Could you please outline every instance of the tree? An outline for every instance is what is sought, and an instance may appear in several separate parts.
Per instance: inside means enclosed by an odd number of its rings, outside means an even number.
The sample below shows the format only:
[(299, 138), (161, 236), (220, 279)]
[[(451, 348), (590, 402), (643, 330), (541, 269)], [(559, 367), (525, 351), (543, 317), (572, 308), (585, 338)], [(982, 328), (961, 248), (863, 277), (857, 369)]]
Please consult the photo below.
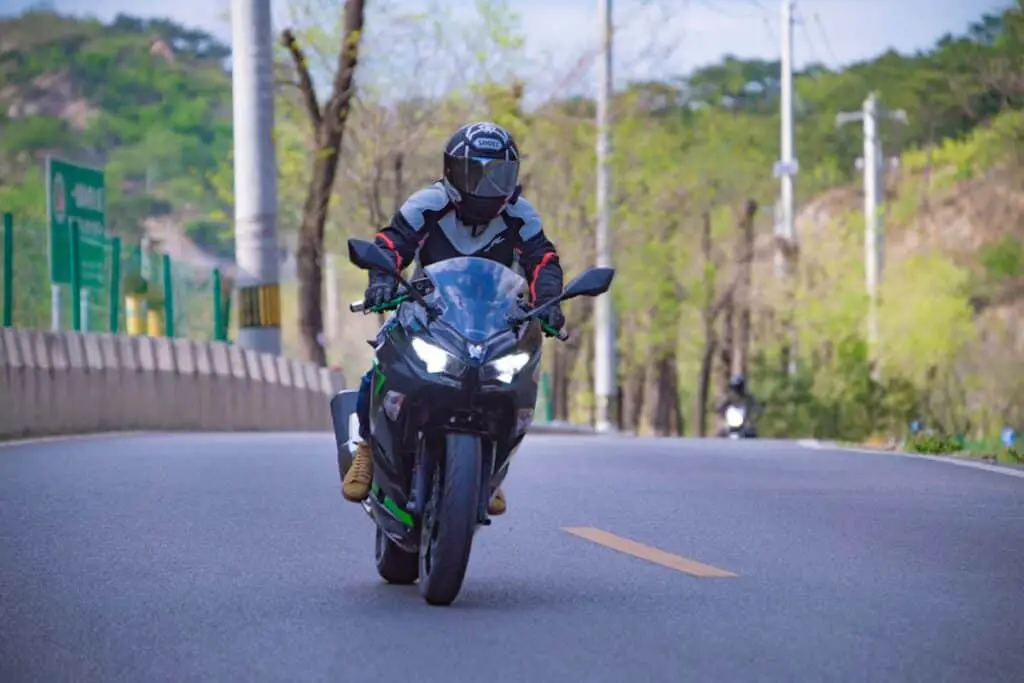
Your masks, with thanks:
[(323, 283), (322, 262), (325, 226), (331, 195), (337, 172), (345, 128), (354, 94), (355, 75), (364, 23), (365, 0), (347, 0), (344, 6), (344, 22), (341, 45), (331, 94), (321, 108), (303, 50), (291, 29), (282, 32), (281, 43), (292, 55), (299, 85), (314, 134), (316, 150), (312, 160), (311, 176), (303, 209), (297, 256), (299, 282), (300, 334), (304, 359), (322, 365), (326, 365), (326, 354), (320, 339), (323, 329), (322, 290)]

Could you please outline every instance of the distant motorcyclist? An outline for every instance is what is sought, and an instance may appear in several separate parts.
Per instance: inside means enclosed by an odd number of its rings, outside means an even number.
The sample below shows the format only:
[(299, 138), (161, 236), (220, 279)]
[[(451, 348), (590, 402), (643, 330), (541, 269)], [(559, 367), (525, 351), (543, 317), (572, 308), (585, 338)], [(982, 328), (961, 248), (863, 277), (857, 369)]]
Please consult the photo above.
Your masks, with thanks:
[(729, 407), (733, 406), (743, 409), (746, 416), (746, 422), (744, 426), (744, 431), (748, 436), (757, 438), (756, 420), (761, 410), (761, 405), (747, 389), (744, 374), (738, 374), (731, 377), (728, 386), (726, 395), (716, 406), (715, 411), (720, 420), (719, 436), (725, 436), (728, 432), (729, 427), (725, 422), (725, 416)]
[[(477, 122), (463, 126), (449, 139), (443, 154), (443, 178), (411, 195), (392, 218), (391, 223), (376, 235), (375, 243), (392, 254), (399, 269), (414, 260), (421, 268), (451, 258), (469, 256), (486, 258), (510, 267), (518, 260), (529, 283), (531, 304), (538, 305), (563, 293), (563, 275), (557, 251), (543, 231), (541, 217), (531, 204), (520, 195), (519, 175), (520, 153), (511, 133), (491, 122)], [(360, 444), (342, 483), (342, 497), (351, 502), (361, 502), (369, 493), (373, 476), (372, 450), (368, 441), (371, 382), (373, 367), (361, 379), (356, 407)], [(395, 297), (398, 283), (394, 277), (372, 270), (363, 303), (368, 307), (380, 306)], [(561, 330), (566, 320), (557, 304), (539, 317), (553, 330)], [(489, 502), (488, 513), (496, 516), (505, 512), (506, 500), (500, 487)], [(393, 322), (392, 317), (379, 332), (379, 340)]]

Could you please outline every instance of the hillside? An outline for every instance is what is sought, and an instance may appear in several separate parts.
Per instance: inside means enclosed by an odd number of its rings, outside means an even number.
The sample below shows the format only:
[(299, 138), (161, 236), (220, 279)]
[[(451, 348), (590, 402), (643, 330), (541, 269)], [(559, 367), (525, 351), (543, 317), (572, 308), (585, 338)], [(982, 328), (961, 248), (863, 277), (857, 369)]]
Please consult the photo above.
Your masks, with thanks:
[(223, 229), (229, 214), (230, 187), (223, 174), (231, 149), (230, 112), (230, 79), (223, 65), (230, 50), (203, 32), (189, 30), (172, 23), (120, 17), (110, 25), (64, 17), (48, 12), (32, 12), (0, 24), (0, 204), (23, 217), (39, 220), (44, 214), (42, 160), (49, 152), (107, 168), (109, 230), (137, 243), (145, 219), (176, 213), (196, 233), (210, 232), (209, 220)]

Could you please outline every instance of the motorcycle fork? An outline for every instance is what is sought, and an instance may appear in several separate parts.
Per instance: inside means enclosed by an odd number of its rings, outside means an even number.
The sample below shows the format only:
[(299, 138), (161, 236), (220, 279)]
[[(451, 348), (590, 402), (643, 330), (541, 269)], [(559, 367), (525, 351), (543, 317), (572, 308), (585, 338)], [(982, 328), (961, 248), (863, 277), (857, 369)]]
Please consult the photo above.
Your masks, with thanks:
[(430, 493), (430, 485), (433, 479), (434, 469), (437, 465), (437, 459), (433, 449), (428, 446), (426, 435), (420, 434), (417, 444), (417, 449), (414, 464), (412, 493), (407, 508), (410, 513), (421, 517)]
[(478, 505), (477, 520), (479, 525), (488, 526), (492, 523), (487, 511), (490, 498), (491, 488), (491, 480), (493, 476), (497, 452), (496, 443), (492, 441), (487, 441), (489, 447), (481, 453), (483, 459), (481, 471), (480, 484), (480, 492), (478, 498)]
[[(435, 448), (431, 448), (426, 437), (421, 435), (417, 447), (417, 453), (414, 465), (412, 493), (407, 508), (410, 513), (421, 518), (431, 492), (430, 488), (435, 470), (441, 463)], [(491, 490), (490, 483), (493, 475), (496, 455), (496, 445), (492, 442), (482, 455), (484, 459), (480, 483), (479, 502), (477, 514), (477, 523), (486, 526), (492, 524), (487, 511)]]

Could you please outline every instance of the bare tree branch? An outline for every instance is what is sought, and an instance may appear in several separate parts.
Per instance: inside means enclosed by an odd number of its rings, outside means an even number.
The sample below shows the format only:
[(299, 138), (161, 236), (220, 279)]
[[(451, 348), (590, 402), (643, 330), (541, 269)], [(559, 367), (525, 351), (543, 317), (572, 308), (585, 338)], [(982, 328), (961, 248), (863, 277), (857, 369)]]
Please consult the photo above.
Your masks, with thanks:
[(331, 129), (340, 133), (344, 129), (351, 107), (351, 101), (355, 91), (354, 80), (359, 54), (359, 47), (364, 25), (364, 10), (365, 0), (350, 0), (345, 4), (344, 32), (332, 89), (332, 95), (325, 108), (325, 120)]
[(291, 29), (286, 29), (282, 32), (280, 42), (292, 55), (299, 81), (297, 85), (302, 93), (305, 105), (313, 128), (318, 130), (322, 120), (320, 107), (317, 101), (315, 90), (309, 71), (306, 57), (299, 43)]

